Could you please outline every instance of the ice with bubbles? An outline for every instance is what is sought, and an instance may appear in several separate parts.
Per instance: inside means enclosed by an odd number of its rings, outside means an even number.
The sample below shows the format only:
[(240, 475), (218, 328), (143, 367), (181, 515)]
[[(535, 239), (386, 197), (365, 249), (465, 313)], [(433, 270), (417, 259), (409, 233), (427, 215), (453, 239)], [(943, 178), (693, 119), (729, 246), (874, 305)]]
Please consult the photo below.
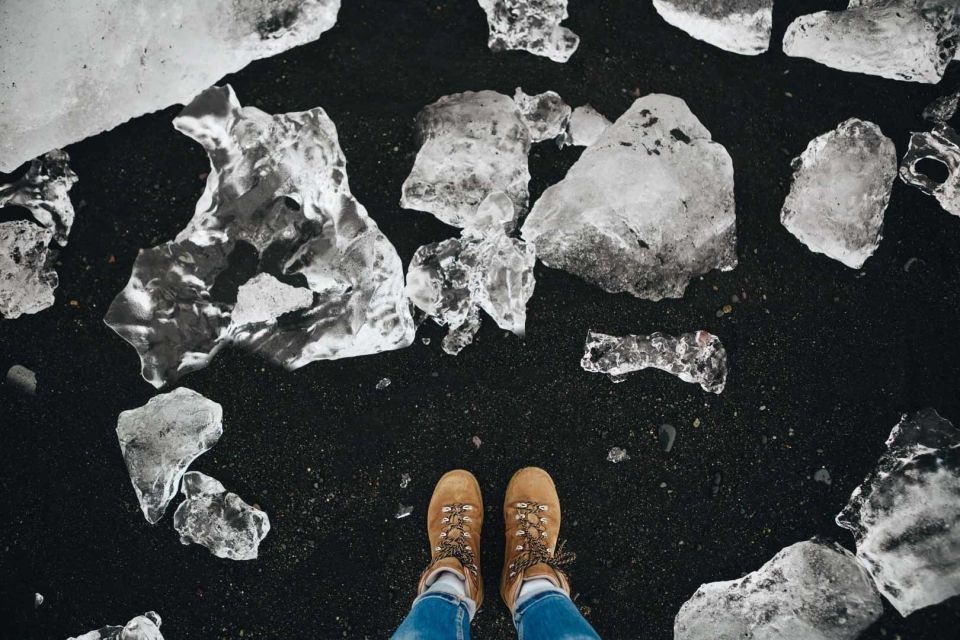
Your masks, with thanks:
[(136, 616), (123, 626), (108, 626), (73, 637), (66, 640), (164, 640), (159, 628), (161, 624), (161, 618), (156, 612), (150, 611), (140, 616)]
[[(904, 182), (919, 189), (926, 194), (934, 196), (941, 206), (951, 214), (960, 216), (960, 137), (954, 129), (946, 124), (938, 124), (930, 132), (912, 132), (908, 148), (901, 164), (899, 174)], [(925, 160), (939, 162), (945, 170), (947, 175), (945, 180), (941, 181), (924, 173), (923, 168), (920, 163)]]
[(746, 55), (755, 55), (765, 52), (769, 47), (773, 18), (773, 0), (654, 0), (653, 4), (659, 14), (670, 24), (686, 32), (693, 37), (730, 52)]
[(553, 91), (548, 91), (535, 95), (527, 95), (522, 89), (518, 87), (513, 98), (520, 110), (529, 130), (531, 142), (540, 142), (559, 138), (564, 134), (568, 127), (572, 112), (571, 108), (564, 102), (560, 95)]
[(489, 30), (488, 46), (492, 51), (515, 50), (524, 50), (537, 55), (546, 57), (557, 62), (566, 62), (579, 46), (579, 37), (569, 29), (559, 24), (568, 17), (568, 0), (479, 0), (480, 5), (486, 13)]

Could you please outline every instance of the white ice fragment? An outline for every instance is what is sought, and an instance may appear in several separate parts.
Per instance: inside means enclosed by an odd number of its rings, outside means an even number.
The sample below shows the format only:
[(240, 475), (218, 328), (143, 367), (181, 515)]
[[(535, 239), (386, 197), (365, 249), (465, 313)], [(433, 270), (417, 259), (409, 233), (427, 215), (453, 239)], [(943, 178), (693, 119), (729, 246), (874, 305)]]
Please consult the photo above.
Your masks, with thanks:
[(654, 0), (653, 5), (666, 22), (686, 32), (693, 37), (730, 52), (747, 55), (757, 55), (768, 50), (772, 30), (773, 0)]
[(184, 545), (195, 543), (207, 547), (214, 556), (235, 560), (251, 560), (257, 558), (259, 545), (270, 530), (270, 522), (266, 513), (255, 507), (250, 506), (235, 494), (228, 492), (219, 481), (202, 473), (191, 471), (183, 476), (181, 491), (185, 498), (175, 511), (173, 518), (174, 525)]
[(400, 504), (395, 514), (395, 519), (402, 519), (407, 517), (411, 515), (413, 511), (413, 506), (409, 506)]
[(638, 297), (653, 300), (681, 297), (690, 279), (714, 269), (730, 270), (737, 265), (733, 167), (731, 158), (723, 146), (711, 140), (710, 134), (681, 99), (654, 93), (639, 99), (583, 153), (561, 182), (548, 188), (532, 209), (523, 226), (522, 237), (535, 245), (537, 255), (547, 266), (564, 269), (610, 292), (628, 292)]
[(826, 468), (819, 468), (813, 475), (813, 480), (820, 483), (827, 485), (831, 485), (833, 481), (829, 472)]
[[(128, 286), (116, 296), (104, 321), (135, 348), (141, 357), (143, 377), (158, 387), (206, 364), (225, 344), (237, 344), (291, 370), (317, 360), (359, 356), (409, 346), (415, 333), (409, 305), (403, 296), (403, 270), (395, 249), (351, 193), (335, 125), (321, 108), (273, 116), (253, 107), (241, 107), (230, 86), (204, 91), (173, 121), (176, 128), (204, 146), (212, 163), (205, 190), (197, 204), (194, 217), (173, 241), (139, 252)], [(277, 274), (298, 284), (289, 288), (265, 278), (247, 284), (248, 290), (239, 292), (239, 324), (230, 320), (238, 306), (217, 279), (230, 268), (231, 255), (239, 249), (259, 253), (258, 272)], [(248, 322), (265, 316), (266, 311), (248, 299), (265, 288), (272, 290), (283, 305), (267, 314), (298, 307), (281, 322)]]
[(403, 489), (408, 487), (411, 481), (411, 476), (407, 473), (402, 473), (400, 483), (400, 488)]
[(222, 406), (192, 390), (181, 387), (170, 392), (153, 397), (142, 407), (122, 412), (118, 419), (117, 434), (125, 462), (142, 510), (148, 522), (157, 523), (176, 493), (182, 477), (191, 463), (215, 444), (222, 434)]
[(233, 325), (238, 325), (271, 322), (284, 314), (311, 306), (313, 299), (313, 292), (308, 288), (291, 286), (280, 281), (270, 274), (262, 273), (255, 276), (239, 287), (236, 302), (231, 317)]
[(941, 96), (925, 108), (922, 114), (923, 118), (936, 124), (945, 124), (954, 117), (960, 103), (960, 88), (954, 92), (945, 96)]
[(479, 437), (475, 435), (476, 436), (472, 436), (471, 441), (471, 442), (477, 450), (478, 449), (482, 446), (482, 441)]
[[(907, 150), (900, 167), (899, 175), (904, 182), (919, 189), (926, 194), (934, 196), (945, 210), (960, 217), (960, 137), (949, 125), (941, 124), (929, 132), (913, 132)], [(940, 163), (947, 174), (946, 179), (942, 182), (925, 174), (921, 161)]]
[(933, 409), (925, 409), (911, 416), (904, 415), (891, 432), (887, 442), (887, 450), (880, 459), (877, 467), (852, 494), (846, 507), (837, 517), (837, 524), (852, 531), (857, 543), (857, 557), (870, 573), (880, 591), (903, 616), (960, 594), (960, 446), (960, 432)]
[(39, 608), (43, 603), (45, 599), (41, 593), (37, 592), (34, 597), (34, 608)]
[(491, 91), (479, 91), (445, 96), (423, 109), (417, 116), (418, 135), (422, 145), (410, 174), (402, 185), (401, 207), (432, 213), (445, 223), (458, 227), (467, 226), (481, 202), (491, 194), (498, 191), (507, 194), (514, 203), (516, 216), (527, 210), (528, 202), (530, 131), (519, 107), (510, 97)]
[(882, 603), (867, 574), (850, 553), (837, 544), (814, 540), (796, 543), (783, 549), (759, 569), (739, 579), (703, 584), (678, 612), (674, 625), (674, 640), (853, 640), (883, 614)]
[(513, 98), (519, 109), (530, 131), (530, 140), (534, 143), (558, 138), (562, 135), (568, 126), (571, 115), (571, 109), (556, 92), (550, 91), (535, 95), (527, 95), (518, 87)]
[(392, 384), (392, 380), (387, 377), (382, 378), (376, 383), (375, 388), (378, 390), (384, 390)]
[(900, 80), (935, 83), (941, 80), (948, 64), (957, 52), (960, 21), (956, 0), (875, 0), (864, 2), (851, 2), (846, 11), (824, 11), (798, 17), (788, 28), (784, 37), (783, 50), (789, 56), (804, 57), (843, 71), (856, 72)]
[(612, 123), (604, 116), (598, 112), (590, 105), (584, 105), (573, 109), (568, 124), (566, 134), (563, 139), (563, 144), (569, 144), (575, 146), (589, 146), (595, 143)]
[(623, 462), (630, 459), (628, 452), (624, 449), (619, 447), (612, 447), (609, 451), (607, 457), (607, 461), (615, 464)]
[(27, 395), (35, 395), (37, 384), (36, 374), (31, 370), (21, 365), (15, 364), (7, 372), (5, 380), (6, 384), (10, 386), (18, 392)]
[(489, 30), (488, 46), (493, 51), (514, 50), (519, 49), (560, 62), (566, 62), (579, 46), (579, 37), (569, 29), (559, 24), (568, 17), (568, 0), (479, 0), (480, 5), (486, 13)]
[(727, 361), (725, 349), (717, 336), (702, 330), (695, 333), (686, 333), (675, 338), (658, 332), (647, 336), (633, 335), (619, 337), (588, 331), (581, 367), (586, 371), (606, 374), (617, 383), (627, 374), (649, 368), (662, 370), (678, 377), (685, 382), (697, 383), (706, 391), (719, 394), (724, 390), (727, 374)]
[(68, 154), (62, 150), (56, 149), (32, 160), (28, 171), (19, 179), (12, 183), (0, 186), (0, 206), (15, 206), (27, 209), (38, 224), (54, 231), (54, 239), (58, 245), (65, 246), (75, 218), (75, 211), (69, 196), (69, 192), (78, 179), (70, 167)]
[(787, 230), (814, 252), (824, 254), (851, 268), (859, 268), (875, 252), (881, 239), (885, 212), (897, 173), (897, 158), (895, 144), (873, 123), (853, 118), (842, 123), (835, 129), (812, 140), (800, 157), (794, 160), (793, 184), (781, 211), (781, 221)]
[(0, 6), (0, 86), (4, 86), (0, 104), (0, 171), (9, 172), (26, 160), (52, 148), (63, 146), (113, 127), (131, 118), (179, 103), (184, 103), (225, 75), (239, 70), (251, 62), (317, 39), (335, 24), (341, 0), (164, 0), (160, 2), (132, 2), (128, 0), (103, 0), (71, 4), (68, 11), (61, 0), (5, 0)]
[(152, 610), (141, 616), (137, 616), (131, 620), (124, 626), (107, 626), (97, 630), (88, 632), (80, 636), (68, 638), (67, 640), (164, 640), (159, 630), (161, 623), (161, 617)]

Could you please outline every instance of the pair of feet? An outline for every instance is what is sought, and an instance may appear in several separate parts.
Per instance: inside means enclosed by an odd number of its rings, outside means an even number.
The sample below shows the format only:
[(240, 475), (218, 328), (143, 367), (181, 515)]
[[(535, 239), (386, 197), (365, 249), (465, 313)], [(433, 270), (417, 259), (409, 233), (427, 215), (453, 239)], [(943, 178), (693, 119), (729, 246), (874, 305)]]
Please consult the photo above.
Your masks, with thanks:
[[(562, 568), (575, 558), (563, 550), (563, 545), (557, 546), (561, 520), (560, 504), (554, 483), (546, 470), (534, 467), (526, 467), (516, 472), (507, 486), (503, 508), (506, 544), (500, 584), (501, 597), (513, 612), (524, 581), (546, 579), (570, 595), (569, 581)], [(484, 518), (483, 502), (479, 484), (470, 471), (456, 470), (445, 474), (436, 485), (427, 513), (427, 527), (431, 550), (431, 562), (421, 576), (417, 593), (423, 593), (443, 572), (451, 572), (464, 579), (467, 596), (479, 607), (483, 599), (483, 584), (480, 568), (480, 536)]]

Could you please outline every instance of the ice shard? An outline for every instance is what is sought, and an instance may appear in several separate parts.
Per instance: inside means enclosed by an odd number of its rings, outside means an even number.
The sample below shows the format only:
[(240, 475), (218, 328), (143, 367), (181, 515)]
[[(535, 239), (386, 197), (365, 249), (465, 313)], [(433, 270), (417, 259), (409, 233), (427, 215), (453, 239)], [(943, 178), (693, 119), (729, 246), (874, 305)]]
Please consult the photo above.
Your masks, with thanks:
[(945, 124), (954, 117), (960, 103), (960, 88), (953, 93), (939, 98), (925, 108), (922, 114), (923, 118), (936, 124)]
[(652, 300), (681, 297), (692, 278), (714, 269), (730, 270), (737, 265), (733, 163), (725, 148), (712, 140), (710, 134), (680, 98), (653, 93), (638, 100), (586, 150), (561, 182), (547, 189), (533, 207), (522, 228), (522, 237), (535, 245), (538, 256), (547, 266), (564, 269), (610, 292), (628, 292), (637, 297)]
[(515, 50), (524, 50), (537, 55), (546, 57), (557, 62), (566, 62), (576, 50), (579, 44), (579, 37), (569, 29), (560, 25), (568, 16), (567, 10), (568, 0), (479, 0), (480, 5), (486, 13), (489, 30), (488, 46), (492, 51)]
[(159, 615), (151, 611), (141, 616), (137, 616), (131, 620), (124, 626), (107, 626), (100, 629), (88, 632), (80, 636), (68, 638), (68, 640), (164, 640), (159, 630), (161, 619)]
[(539, 142), (558, 138), (563, 135), (568, 126), (572, 111), (569, 107), (556, 92), (550, 91), (535, 95), (528, 95), (518, 87), (513, 98), (521, 112), (529, 130), (531, 142)]
[(604, 116), (598, 112), (589, 104), (574, 108), (570, 117), (565, 135), (561, 142), (575, 146), (589, 146), (595, 143), (612, 123)]
[[(900, 166), (899, 175), (904, 182), (917, 188), (929, 195), (933, 195), (945, 210), (960, 217), (960, 136), (948, 125), (939, 125), (929, 132), (912, 132), (908, 149)], [(942, 181), (924, 173), (924, 163), (938, 163), (946, 174), (946, 178)]]
[(130, 2), (126, 0), (105, 0), (71, 4), (68, 11), (60, 0), (7, 0), (0, 4), (0, 83), (4, 87), (0, 103), (0, 171), (8, 172), (32, 157), (114, 127), (134, 117), (178, 103), (184, 103), (228, 73), (238, 71), (253, 60), (270, 56), (316, 39), (335, 24), (341, 0), (165, 0), (161, 2)]
[(783, 549), (759, 569), (739, 579), (703, 584), (678, 612), (674, 625), (674, 640), (854, 640), (882, 615), (883, 610), (881, 601), (867, 574), (850, 553), (836, 543), (812, 540), (797, 543)]
[(960, 594), (960, 432), (933, 409), (926, 409), (909, 416), (904, 415), (888, 436), (886, 450), (875, 469), (852, 494), (847, 505), (837, 517), (837, 524), (852, 531), (857, 543), (857, 557), (872, 576), (879, 590), (903, 616)]
[[(414, 328), (408, 302), (403, 298), (403, 267), (394, 248), (350, 191), (343, 154), (334, 124), (321, 108), (272, 116), (252, 107), (241, 107), (230, 86), (203, 91), (174, 121), (175, 127), (204, 146), (212, 163), (205, 190), (197, 204), (194, 217), (173, 241), (139, 252), (130, 280), (109, 308), (105, 322), (134, 347), (141, 357), (143, 377), (158, 387), (206, 364), (224, 344), (237, 344), (291, 370), (316, 360), (352, 357), (405, 347), (413, 341)], [(249, 280), (237, 289), (227, 285), (249, 254), (255, 255), (256, 273), (270, 275)], [(268, 310), (267, 301), (281, 305)]]
[(32, 396), (36, 394), (37, 382), (37, 378), (35, 372), (21, 365), (17, 364), (10, 367), (6, 374), (5, 380), (5, 384), (22, 394)]
[(467, 226), (480, 204), (490, 193), (505, 192), (512, 200), (517, 216), (527, 210), (529, 173), (528, 161), (531, 139), (526, 120), (516, 102), (507, 96), (493, 91), (479, 91), (445, 96), (423, 109), (417, 117), (417, 128), (421, 146), (410, 174), (402, 185), (401, 207), (432, 213), (445, 223), (458, 227)]
[(270, 522), (266, 513), (255, 507), (250, 506), (235, 494), (227, 491), (219, 481), (202, 473), (192, 471), (185, 474), (182, 481), (182, 492), (185, 498), (174, 512), (174, 526), (180, 535), (183, 545), (194, 543), (207, 547), (214, 556), (236, 560), (252, 560), (258, 557), (259, 544), (270, 531)]
[(802, 155), (794, 160), (793, 184), (781, 211), (781, 221), (787, 230), (814, 252), (824, 254), (851, 268), (860, 268), (868, 257), (874, 253), (881, 239), (885, 212), (897, 174), (897, 158), (895, 145), (875, 124), (853, 118), (842, 123), (835, 129), (812, 140)]
[(121, 412), (118, 419), (117, 434), (124, 459), (144, 516), (152, 524), (158, 522), (176, 493), (183, 475), (194, 460), (214, 446), (222, 434), (222, 407), (193, 390), (181, 387), (170, 392), (153, 397), (143, 407)]
[(415, 253), (408, 270), (406, 292), (411, 301), (439, 324), (450, 327), (441, 347), (454, 356), (470, 343), (480, 326), (480, 310), (485, 311), (502, 328), (522, 337), (525, 333), (526, 305), (533, 293), (535, 282), (533, 271), (536, 256), (532, 246), (507, 234), (505, 229), (513, 223), (514, 217), (512, 202), (506, 194), (494, 193), (485, 200), (471, 218), (471, 225), (463, 230), (460, 237), (422, 246)]
[(588, 331), (581, 367), (586, 371), (606, 374), (615, 382), (620, 382), (627, 374), (649, 368), (662, 370), (678, 377), (686, 382), (699, 384), (705, 391), (720, 394), (725, 387), (727, 374), (727, 361), (726, 352), (719, 338), (703, 330), (694, 333), (687, 333), (674, 337), (658, 333), (647, 335), (631, 335), (620, 337)]
[(960, 18), (955, 0), (853, 0), (845, 11), (824, 11), (799, 17), (787, 28), (782, 49), (789, 56), (804, 57), (843, 71), (864, 73), (897, 80), (936, 83), (941, 80), (948, 64), (957, 53)]
[(730, 52), (747, 55), (757, 55), (768, 50), (772, 30), (773, 0), (654, 0), (653, 5), (666, 22), (686, 32), (693, 37)]

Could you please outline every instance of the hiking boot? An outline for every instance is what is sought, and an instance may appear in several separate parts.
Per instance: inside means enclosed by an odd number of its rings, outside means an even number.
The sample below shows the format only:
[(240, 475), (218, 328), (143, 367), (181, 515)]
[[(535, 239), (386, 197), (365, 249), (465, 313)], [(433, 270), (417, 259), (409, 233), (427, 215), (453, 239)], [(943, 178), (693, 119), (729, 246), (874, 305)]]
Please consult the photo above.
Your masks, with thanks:
[(438, 481), (427, 511), (427, 530), (431, 547), (431, 562), (421, 576), (418, 587), (418, 594), (422, 594), (432, 582), (433, 578), (445, 570), (453, 571), (464, 578), (468, 597), (479, 607), (483, 598), (483, 586), (479, 566), (480, 533), (483, 521), (483, 508), (481, 492), (477, 480), (469, 471), (455, 470), (447, 473)]
[(516, 472), (509, 483), (505, 493), (504, 510), (506, 544), (503, 570), (501, 580), (501, 597), (513, 612), (523, 581), (538, 578), (545, 578), (570, 595), (569, 579), (561, 568), (574, 560), (574, 554), (564, 551), (564, 544), (557, 545), (561, 521), (559, 499), (553, 481), (547, 472), (537, 467), (526, 467)]

